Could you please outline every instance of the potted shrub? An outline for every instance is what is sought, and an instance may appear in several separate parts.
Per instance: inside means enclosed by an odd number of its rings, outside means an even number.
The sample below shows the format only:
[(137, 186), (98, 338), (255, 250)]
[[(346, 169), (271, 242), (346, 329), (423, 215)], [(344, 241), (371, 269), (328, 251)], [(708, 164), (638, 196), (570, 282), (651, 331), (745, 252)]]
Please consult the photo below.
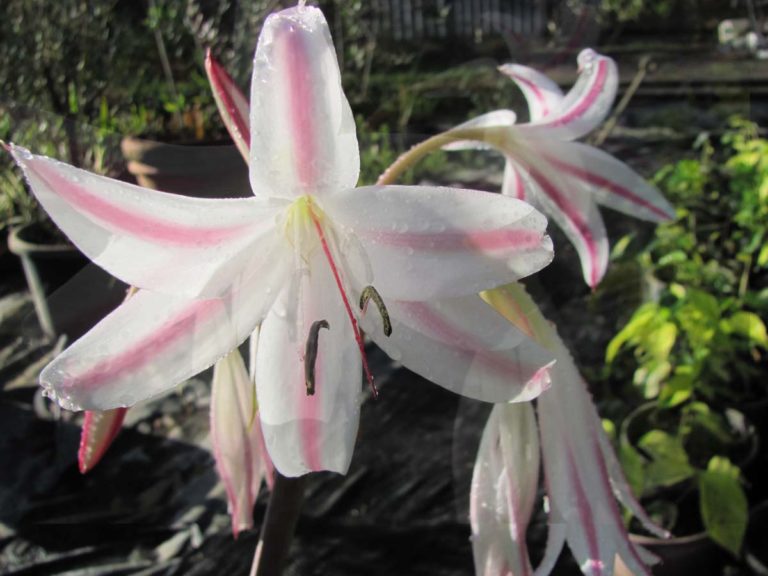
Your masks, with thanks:
[[(768, 389), (764, 378), (768, 341), (763, 318), (766, 312), (765, 285), (768, 254), (763, 241), (768, 235), (768, 163), (764, 158), (768, 142), (758, 137), (754, 124), (736, 120), (717, 148), (704, 138), (697, 143), (698, 156), (663, 168), (657, 176), (657, 183), (678, 208), (677, 220), (659, 226), (650, 244), (634, 256), (651, 280), (650, 300), (639, 306), (609, 344), (606, 353), (610, 381), (617, 384), (632, 382), (622, 390), (638, 401), (653, 400), (624, 419), (620, 441), (621, 460), (637, 494), (674, 533), (704, 531), (680, 543), (689, 548), (708, 539), (738, 557), (747, 525), (747, 500), (744, 488), (746, 479), (757, 490), (762, 483), (745, 476), (756, 471), (747, 469), (757, 447), (757, 427), (766, 420), (763, 411), (768, 405)], [(655, 551), (665, 556), (661, 543), (644, 540)]]

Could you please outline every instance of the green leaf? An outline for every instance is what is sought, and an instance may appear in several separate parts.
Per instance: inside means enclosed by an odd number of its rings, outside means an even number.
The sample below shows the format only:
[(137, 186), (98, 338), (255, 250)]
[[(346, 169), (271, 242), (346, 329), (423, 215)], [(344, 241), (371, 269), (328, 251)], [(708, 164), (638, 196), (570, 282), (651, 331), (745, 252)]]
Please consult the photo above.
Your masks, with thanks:
[(739, 469), (726, 458), (720, 457), (714, 457), (709, 461), (707, 470), (700, 475), (699, 482), (701, 515), (708, 534), (713, 540), (738, 557), (741, 549), (748, 519), (748, 510), (747, 499), (739, 480)]
[(681, 440), (661, 430), (651, 430), (642, 436), (637, 445), (650, 456), (651, 461), (646, 468), (646, 486), (669, 486), (685, 480), (693, 476), (694, 470), (691, 466)]
[(645, 460), (623, 436), (619, 446), (619, 457), (624, 474), (635, 497), (640, 498), (643, 494), (645, 482)]
[(757, 260), (757, 266), (764, 267), (768, 266), (768, 243), (761, 248), (761, 249), (758, 255)]
[(651, 331), (645, 335), (644, 344), (647, 352), (657, 360), (664, 361), (668, 358), (671, 350), (675, 343), (677, 336), (677, 326), (671, 322), (665, 322), (659, 326), (656, 330)]
[(736, 333), (765, 348), (768, 348), (768, 335), (765, 324), (760, 317), (753, 313), (745, 311), (739, 311), (732, 315), (728, 320), (728, 324), (731, 330)]
[(658, 312), (658, 308), (657, 304), (653, 302), (649, 302), (637, 309), (630, 320), (624, 327), (609, 343), (606, 349), (606, 362), (610, 363), (614, 360), (622, 346), (626, 343), (635, 341), (657, 316)]
[(694, 387), (694, 378), (695, 372), (692, 366), (687, 365), (683, 365), (676, 368), (673, 375), (662, 389), (659, 398), (659, 403), (662, 408), (671, 408), (679, 405), (686, 401), (691, 397)]

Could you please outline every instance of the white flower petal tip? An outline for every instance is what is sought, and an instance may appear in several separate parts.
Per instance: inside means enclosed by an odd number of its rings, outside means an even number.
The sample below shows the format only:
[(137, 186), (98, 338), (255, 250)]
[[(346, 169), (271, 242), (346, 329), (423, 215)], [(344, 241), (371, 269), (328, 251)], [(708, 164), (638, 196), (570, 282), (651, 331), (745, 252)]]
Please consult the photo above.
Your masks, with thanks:
[(249, 377), (242, 358), (236, 349), (225, 357), (217, 362), (214, 368), (211, 407), (211, 433), (217, 470), (226, 490), (232, 522), (232, 530), (235, 537), (243, 530), (253, 527), (253, 509), (265, 472), (264, 460), (262, 455), (255, 386)]
[(359, 172), (359, 152), (353, 115), (341, 86), (341, 79), (335, 50), (325, 18), (319, 9), (312, 7), (296, 7), (270, 15), (264, 24), (254, 59), (254, 72), (251, 90), (251, 129), (250, 172), (253, 191), (268, 190), (274, 195), (292, 197), (308, 193), (321, 196), (356, 185)]
[(81, 434), (81, 438), (78, 453), (78, 469), (83, 474), (89, 472), (101, 459), (120, 431), (127, 409), (122, 408), (100, 412), (89, 411), (85, 413)]
[(470, 518), (473, 553), (477, 576), (492, 576), (513, 574), (517, 576), (531, 576), (533, 572), (529, 558), (526, 543), (526, 532), (537, 496), (540, 452), (535, 417), (530, 403), (507, 405), (495, 405), (484, 430), (473, 472), (470, 496)]
[(250, 142), (249, 107), (248, 101), (229, 74), (214, 58), (209, 48), (206, 52), (205, 68), (220, 115), (229, 133), (241, 154), (248, 162)]

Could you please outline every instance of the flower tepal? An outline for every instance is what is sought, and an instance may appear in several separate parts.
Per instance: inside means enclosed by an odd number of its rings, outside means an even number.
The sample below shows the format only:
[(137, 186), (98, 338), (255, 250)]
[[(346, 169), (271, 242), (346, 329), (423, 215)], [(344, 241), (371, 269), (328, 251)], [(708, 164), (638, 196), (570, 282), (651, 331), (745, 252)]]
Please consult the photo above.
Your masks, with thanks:
[[(452, 356), (456, 370), (434, 378), (445, 386), (485, 399), (523, 400), (539, 393), (526, 384), (552, 356), (514, 330), (506, 329), (504, 345), (478, 356), (474, 342), (460, 331), (461, 321), (434, 307), (444, 299), (475, 299), (455, 313), (483, 304), (475, 293), (535, 272), (551, 260), (551, 244), (544, 232), (546, 220), (528, 204), (502, 196), (438, 187), (355, 187), (360, 160), (351, 111), (341, 88), (340, 75), (326, 21), (319, 9), (299, 6), (268, 17), (256, 50), (251, 92), (249, 168), (254, 197), (214, 201), (166, 194), (101, 177), (12, 146), (12, 151), (42, 205), (73, 242), (97, 264), (140, 291), (44, 368), (40, 382), (64, 407), (105, 411), (160, 393), (213, 364), (261, 326), (255, 369), (260, 420), (267, 449), (278, 471), (290, 477), (315, 470), (347, 471), (357, 431), (363, 354), (358, 323), (363, 320), (378, 339), (391, 341), (391, 350), (424, 371), (441, 356)], [(373, 285), (391, 320), (392, 338), (379, 335), (379, 316), (359, 310), (356, 304), (367, 287)], [(510, 377), (497, 357), (524, 351), (527, 363)], [(418, 347), (425, 326), (431, 330), (427, 345)], [(329, 329), (317, 332), (318, 321)]]

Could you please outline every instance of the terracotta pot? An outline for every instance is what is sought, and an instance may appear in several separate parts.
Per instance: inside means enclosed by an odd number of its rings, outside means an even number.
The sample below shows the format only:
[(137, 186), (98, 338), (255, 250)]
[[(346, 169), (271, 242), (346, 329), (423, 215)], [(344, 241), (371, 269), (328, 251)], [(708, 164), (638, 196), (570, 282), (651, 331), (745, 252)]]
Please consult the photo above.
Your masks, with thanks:
[(125, 137), (121, 143), (121, 150), (127, 162), (128, 171), (135, 177), (139, 185), (149, 188), (197, 197), (211, 198), (244, 197), (251, 195), (247, 164), (235, 146), (231, 144), (223, 145), (175, 145), (129, 137)]
[[(664, 540), (652, 537), (630, 534), (630, 539), (635, 543), (645, 548), (654, 554), (660, 559), (659, 563), (653, 566), (651, 571), (654, 576), (678, 576), (686, 574), (698, 576), (720, 576), (723, 553), (715, 543), (703, 532), (692, 535), (672, 538)], [(614, 576), (634, 576), (633, 572), (628, 569), (617, 555)]]

